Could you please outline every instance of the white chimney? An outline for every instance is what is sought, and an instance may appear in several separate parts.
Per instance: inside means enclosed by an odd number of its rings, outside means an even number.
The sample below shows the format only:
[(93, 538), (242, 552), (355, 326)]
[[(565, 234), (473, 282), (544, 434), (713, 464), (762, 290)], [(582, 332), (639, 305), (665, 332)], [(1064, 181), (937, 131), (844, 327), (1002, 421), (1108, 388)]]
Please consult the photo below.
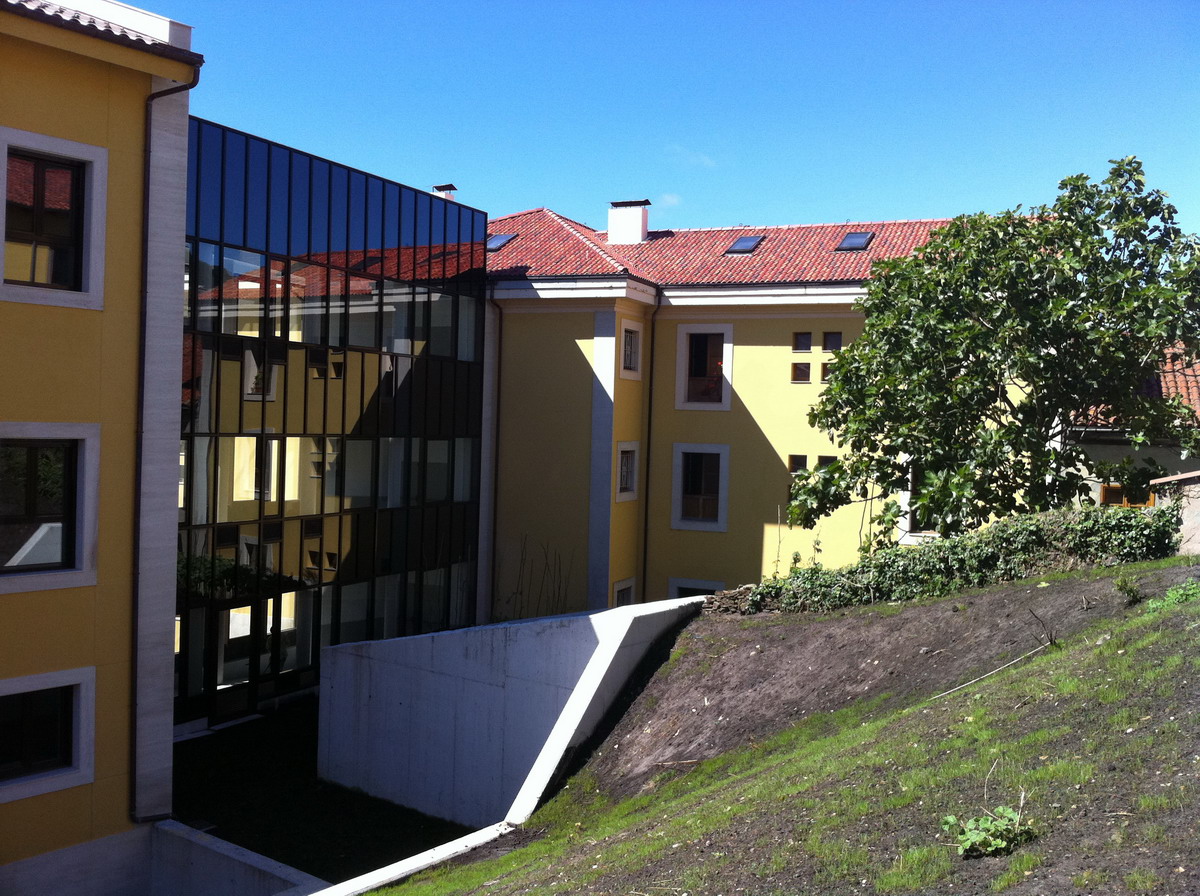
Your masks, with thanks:
[(620, 201), (611, 202), (608, 214), (608, 236), (607, 240), (609, 244), (634, 244), (646, 241), (648, 230), (648, 207), (652, 203), (647, 199), (640, 200)]
[(450, 182), (446, 184), (432, 186), (432, 192), (444, 199), (453, 201), (455, 197), (456, 186)]

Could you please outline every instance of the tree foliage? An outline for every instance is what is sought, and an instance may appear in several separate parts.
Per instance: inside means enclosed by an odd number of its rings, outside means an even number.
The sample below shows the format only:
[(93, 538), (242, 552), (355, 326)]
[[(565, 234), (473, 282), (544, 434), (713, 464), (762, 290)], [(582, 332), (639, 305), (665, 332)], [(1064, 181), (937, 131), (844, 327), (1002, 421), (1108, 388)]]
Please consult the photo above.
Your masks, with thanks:
[(1090, 480), (1116, 481), (1136, 491), (1161, 469), (1155, 462), (1103, 464), (1090, 459), (1081, 445), (1084, 423), (1105, 423), (1131, 448), (1174, 442), (1184, 458), (1199, 445), (1195, 414), (1179, 399), (1152, 387), (1164, 365), (1187, 366), (1195, 362), (1200, 331), (1200, 269), (1196, 237), (1182, 233), (1165, 193), (1147, 189), (1139, 160), (1113, 160), (1110, 175), (1098, 183), (1081, 174), (1063, 179), (1053, 205), (955, 218), (912, 255), (875, 263), (861, 307), (866, 317), (863, 335), (841, 352), (824, 393), (809, 414), (810, 424), (826, 431), (845, 454), (834, 464), (796, 476), (790, 520), (808, 528), (837, 508), (856, 501), (872, 502), (872, 520), (886, 537), (901, 517), (898, 495), (911, 489), (909, 526), (948, 534), (977, 526), (996, 515), (1045, 510), (1087, 497)]

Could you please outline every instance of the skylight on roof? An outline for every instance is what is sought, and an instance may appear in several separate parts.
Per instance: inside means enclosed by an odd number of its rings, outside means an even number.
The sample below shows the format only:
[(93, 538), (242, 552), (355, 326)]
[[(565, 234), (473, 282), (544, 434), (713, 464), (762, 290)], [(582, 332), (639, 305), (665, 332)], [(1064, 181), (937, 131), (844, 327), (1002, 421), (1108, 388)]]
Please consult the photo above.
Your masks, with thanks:
[(739, 236), (727, 249), (725, 254), (747, 254), (751, 253), (756, 249), (763, 239), (762, 235)]
[(493, 234), (489, 236), (486, 245), (486, 251), (496, 251), (500, 249), (504, 246), (516, 236), (516, 234), (509, 233)]
[(836, 248), (836, 251), (854, 251), (866, 249), (874, 238), (875, 233), (870, 231), (863, 232), (851, 232), (846, 234)]

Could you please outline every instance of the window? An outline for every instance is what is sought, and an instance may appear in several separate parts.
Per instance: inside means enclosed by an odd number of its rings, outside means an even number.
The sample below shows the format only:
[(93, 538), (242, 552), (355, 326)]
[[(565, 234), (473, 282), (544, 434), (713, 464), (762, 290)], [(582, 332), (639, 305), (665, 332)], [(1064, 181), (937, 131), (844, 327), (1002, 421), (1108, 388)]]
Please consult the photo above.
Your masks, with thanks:
[(639, 357), (638, 332), (632, 329), (626, 328), (623, 332), (623, 369), (629, 371), (634, 371), (638, 369), (639, 363)]
[(10, 151), (7, 158), (6, 208), (5, 227), (6, 255), (5, 282), (72, 290), (80, 288), (82, 254), (83, 180), (84, 167), (81, 163), (64, 161)]
[(828, 383), (832, 369), (832, 363), (826, 362), (821, 364), (821, 383)]
[(486, 244), (486, 251), (491, 252), (496, 251), (504, 247), (510, 241), (515, 238), (516, 234), (493, 234), (488, 236)]
[(617, 468), (615, 501), (620, 502), (633, 500), (637, 497), (639, 456), (639, 442), (617, 442)]
[(1140, 502), (1128, 494), (1125, 488), (1119, 485), (1111, 484), (1100, 485), (1100, 504), (1108, 506), (1137, 507), (1150, 507), (1155, 505), (1155, 493), (1148, 492)]
[(807, 352), (811, 351), (812, 345), (812, 332), (793, 332), (792, 352)]
[(622, 379), (641, 380), (641, 350), (642, 326), (640, 322), (624, 320), (621, 323), (621, 360), (619, 372)]
[(38, 440), (1, 440), (0, 445), (0, 565), (7, 571), (21, 571), (65, 568), (73, 564), (75, 523), (75, 443), (68, 441)]
[(807, 455), (797, 454), (790, 454), (788, 457), (788, 468), (789, 474), (795, 474), (807, 469)]
[(0, 300), (96, 309), (103, 308), (104, 231), (106, 198), (107, 150), (99, 147), (0, 126), (0, 150), (6, 162), (0, 174), (0, 189), (4, 194), (4, 240), (0, 247)]
[(842, 332), (838, 331), (829, 331), (823, 333), (823, 350), (827, 352), (836, 352), (841, 350), (843, 343)]
[(87, 783), (93, 781), (93, 766), (95, 668), (88, 667), (0, 680), (0, 804)]
[(727, 531), (728, 465), (729, 447), (721, 445), (675, 444), (673, 454), (673, 503), (672, 528), (722, 532)]
[(736, 238), (726, 251), (726, 255), (743, 254), (748, 254), (753, 253), (763, 239), (763, 235), (750, 235)]
[(811, 380), (811, 364), (807, 362), (799, 362), (791, 364), (792, 368), (791, 381), (794, 383), (809, 383)]
[(730, 406), (732, 379), (732, 324), (685, 324), (678, 327), (676, 407), (680, 409), (709, 410), (728, 410)]
[(612, 606), (617, 607), (630, 605), (634, 603), (635, 595), (635, 580), (631, 578), (614, 583), (613, 588), (613, 599)]
[(721, 581), (693, 579), (695, 578), (670, 577), (668, 581), (668, 593), (672, 599), (678, 599), (699, 596), (709, 596), (726, 589), (725, 583)]
[(817, 469), (826, 467), (833, 463), (837, 459), (836, 456), (828, 456), (822, 455), (817, 457)]
[(82, 586), (95, 584), (96, 505), (99, 464), (99, 424), (0, 423), (0, 594)]
[(844, 236), (835, 251), (859, 251), (864, 250), (869, 246), (875, 235), (875, 232), (850, 232)]

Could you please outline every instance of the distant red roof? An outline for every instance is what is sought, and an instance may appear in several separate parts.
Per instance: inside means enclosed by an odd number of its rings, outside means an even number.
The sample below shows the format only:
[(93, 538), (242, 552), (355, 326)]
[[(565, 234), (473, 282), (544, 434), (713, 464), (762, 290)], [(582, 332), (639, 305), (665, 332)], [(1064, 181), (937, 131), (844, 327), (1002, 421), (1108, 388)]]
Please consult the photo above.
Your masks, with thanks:
[[(928, 240), (931, 231), (948, 223), (947, 219), (764, 227), (742, 226), (724, 228), (650, 231), (645, 242), (628, 245), (609, 245), (605, 234), (543, 208), (495, 218), (489, 222), (489, 235), (517, 234), (501, 248), (488, 254), (489, 275), (495, 279), (608, 275), (625, 273), (666, 286), (676, 285), (861, 282), (867, 278), (873, 260), (909, 254)], [(845, 234), (863, 231), (875, 233), (867, 249), (856, 251), (836, 250)], [(725, 254), (732, 243), (741, 236), (763, 236), (761, 243), (749, 254)]]

